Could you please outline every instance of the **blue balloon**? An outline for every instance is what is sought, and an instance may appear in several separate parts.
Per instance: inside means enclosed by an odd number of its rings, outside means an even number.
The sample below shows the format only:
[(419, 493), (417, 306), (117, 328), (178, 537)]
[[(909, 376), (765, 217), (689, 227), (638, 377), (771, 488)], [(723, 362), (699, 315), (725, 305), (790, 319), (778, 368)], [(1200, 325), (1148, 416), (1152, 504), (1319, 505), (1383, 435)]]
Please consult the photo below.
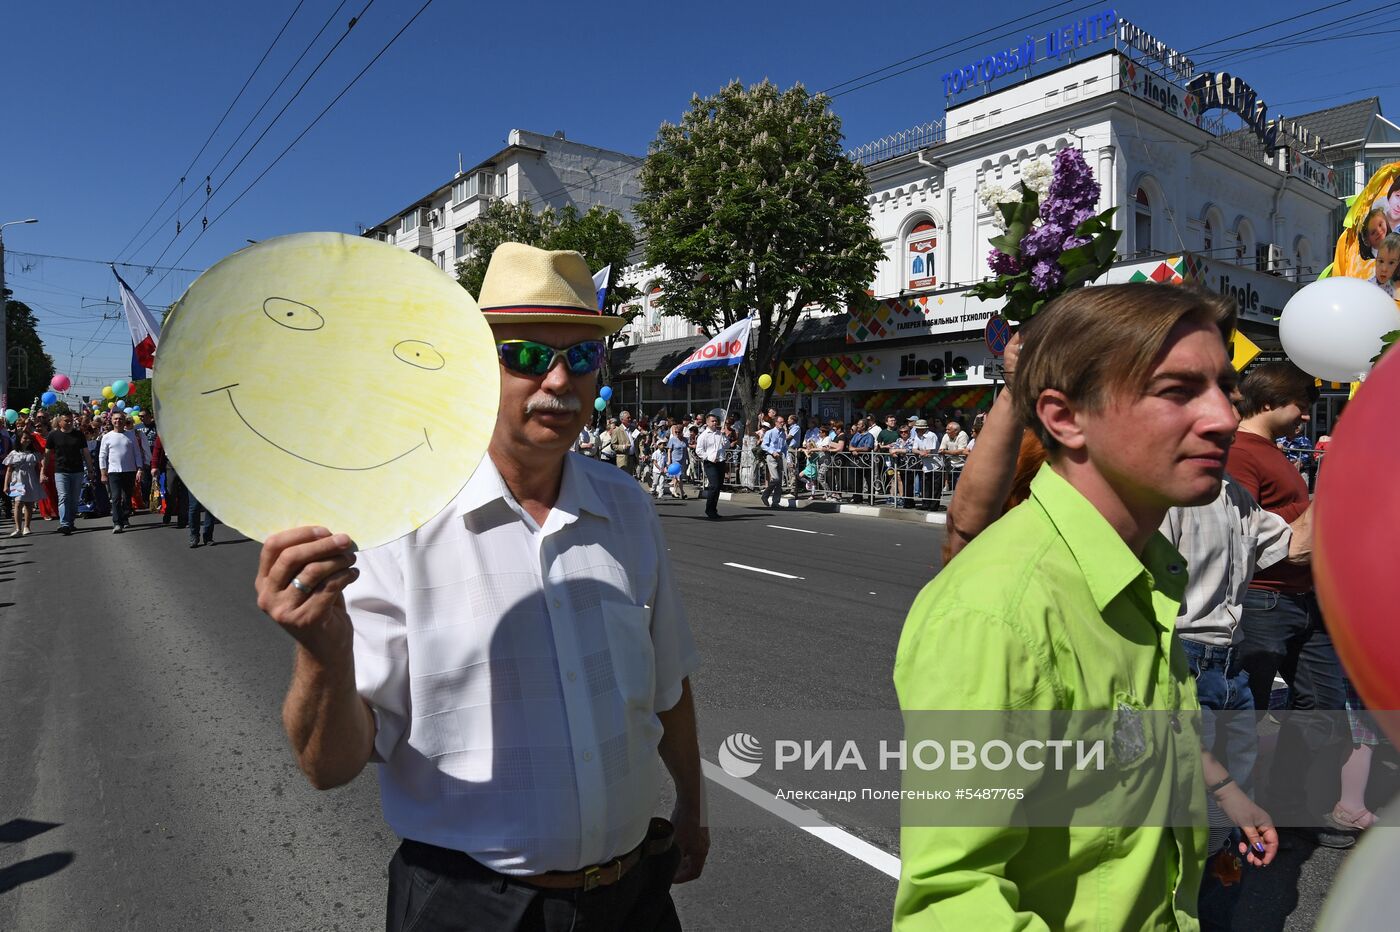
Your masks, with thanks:
[(605, 399), (600, 397), (595, 399), (594, 406), (597, 411), (601, 412), (607, 407), (607, 403)]
[(41, 403), (46, 406), (55, 404), (57, 400), (57, 395), (51, 391), (46, 391), (41, 396)]
[(598, 395), (605, 400), (611, 400), (613, 393), (612, 387), (604, 385), (600, 390)]
[(667, 468), (668, 475), (675, 477), (680, 475), (682, 471), (682, 466), (678, 463), (672, 463)]
[(120, 411), (125, 409), (125, 401), (119, 400), (115, 403), (116, 409)]

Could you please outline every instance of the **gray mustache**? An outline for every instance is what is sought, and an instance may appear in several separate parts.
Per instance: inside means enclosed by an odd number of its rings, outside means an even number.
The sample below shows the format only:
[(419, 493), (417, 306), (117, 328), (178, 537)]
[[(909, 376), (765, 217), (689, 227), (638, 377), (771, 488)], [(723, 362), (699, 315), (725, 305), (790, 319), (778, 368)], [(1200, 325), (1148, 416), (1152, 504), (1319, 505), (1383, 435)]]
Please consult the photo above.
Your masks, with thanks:
[(528, 415), (536, 412), (551, 413), (578, 413), (582, 407), (580, 400), (575, 396), (569, 396), (565, 398), (560, 398), (553, 396), (546, 396), (539, 398), (532, 398), (527, 404), (524, 412)]

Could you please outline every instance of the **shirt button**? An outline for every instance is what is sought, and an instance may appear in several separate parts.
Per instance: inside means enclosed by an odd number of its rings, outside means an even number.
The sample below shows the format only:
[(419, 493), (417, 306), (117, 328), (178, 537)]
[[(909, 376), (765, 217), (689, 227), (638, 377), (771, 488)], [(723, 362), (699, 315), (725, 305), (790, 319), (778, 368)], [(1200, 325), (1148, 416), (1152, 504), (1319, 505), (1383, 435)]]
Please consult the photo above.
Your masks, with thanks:
[(567, 677), (568, 681), (573, 682), (575, 681), (577, 677), (576, 672), (572, 671), (567, 671)]
[(591, 762), (592, 758), (592, 755), (590, 751), (584, 751), (582, 757), (585, 762)]

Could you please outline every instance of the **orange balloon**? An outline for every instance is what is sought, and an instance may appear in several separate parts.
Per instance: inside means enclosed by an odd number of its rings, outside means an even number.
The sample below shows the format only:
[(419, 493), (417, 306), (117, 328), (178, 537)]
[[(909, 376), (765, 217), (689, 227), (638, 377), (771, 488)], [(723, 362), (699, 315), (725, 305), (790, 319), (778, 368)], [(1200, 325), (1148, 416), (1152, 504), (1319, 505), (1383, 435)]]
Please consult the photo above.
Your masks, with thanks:
[(1348, 674), (1377, 721), (1394, 740), (1400, 741), (1400, 633), (1391, 592), (1400, 545), (1400, 484), (1393, 480), (1400, 468), (1400, 433), (1394, 429), (1395, 410), (1400, 406), (1400, 351), (1393, 351), (1375, 367), (1338, 422), (1320, 470), (1315, 501), (1314, 577), (1326, 624)]

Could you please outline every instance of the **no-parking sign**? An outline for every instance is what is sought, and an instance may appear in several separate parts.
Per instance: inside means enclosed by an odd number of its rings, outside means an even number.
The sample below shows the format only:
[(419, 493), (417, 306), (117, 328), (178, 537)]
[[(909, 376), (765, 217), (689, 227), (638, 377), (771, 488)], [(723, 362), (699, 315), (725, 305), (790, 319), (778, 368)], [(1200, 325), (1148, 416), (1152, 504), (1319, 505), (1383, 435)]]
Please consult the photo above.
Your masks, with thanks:
[(984, 332), (984, 338), (989, 351), (998, 357), (1002, 356), (1012, 336), (1011, 327), (1007, 320), (999, 315), (995, 315), (988, 320)]

